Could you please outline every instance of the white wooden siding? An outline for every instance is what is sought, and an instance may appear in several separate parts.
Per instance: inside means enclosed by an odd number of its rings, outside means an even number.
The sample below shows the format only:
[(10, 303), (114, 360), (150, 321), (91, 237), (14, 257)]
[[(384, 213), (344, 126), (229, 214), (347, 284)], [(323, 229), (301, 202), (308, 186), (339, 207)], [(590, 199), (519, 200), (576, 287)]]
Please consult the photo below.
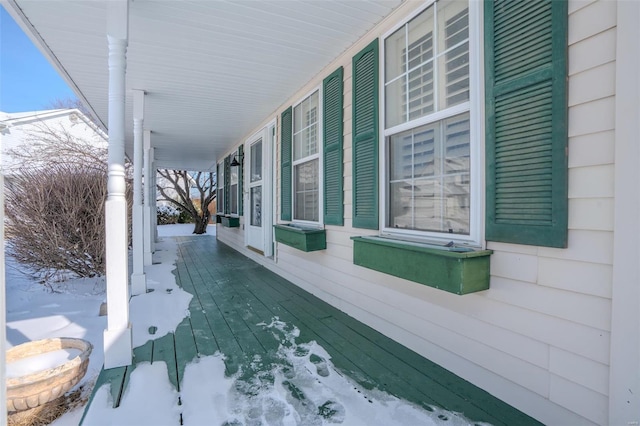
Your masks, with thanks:
[[(459, 296), (353, 265), (352, 236), (377, 234), (376, 232), (352, 228), (351, 57), (374, 38), (380, 36), (420, 4), (412, 2), (406, 3), (307, 84), (273, 115), (277, 115), (339, 66), (344, 66), (344, 227), (327, 226), (327, 249), (320, 252), (305, 253), (278, 243), (276, 261), (261, 259), (263, 264), (308, 291), (545, 423), (552, 424), (606, 424), (608, 417), (608, 402), (613, 246), (615, 79), (616, 2), (600, 1), (570, 1), (569, 34), (569, 237), (567, 250), (500, 243), (487, 244), (495, 252), (491, 257), (491, 287), (488, 291)], [(242, 246), (225, 229), (218, 227), (218, 238)]]

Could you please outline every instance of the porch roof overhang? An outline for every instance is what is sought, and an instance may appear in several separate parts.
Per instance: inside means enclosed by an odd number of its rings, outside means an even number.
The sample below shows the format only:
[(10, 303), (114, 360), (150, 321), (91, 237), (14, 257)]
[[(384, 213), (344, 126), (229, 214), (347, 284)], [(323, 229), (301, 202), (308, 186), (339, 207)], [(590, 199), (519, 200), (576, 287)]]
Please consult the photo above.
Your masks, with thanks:
[[(144, 128), (151, 132), (157, 167), (193, 170), (215, 170), (216, 161), (260, 123), (327, 65), (395, 9), (403, 0), (364, 0), (174, 1), (131, 0), (129, 8), (129, 42), (127, 54), (126, 153), (131, 159), (133, 150), (132, 88), (146, 91)], [(106, 1), (1, 0), (3, 5), (105, 127), (108, 121), (108, 48), (106, 34)]]

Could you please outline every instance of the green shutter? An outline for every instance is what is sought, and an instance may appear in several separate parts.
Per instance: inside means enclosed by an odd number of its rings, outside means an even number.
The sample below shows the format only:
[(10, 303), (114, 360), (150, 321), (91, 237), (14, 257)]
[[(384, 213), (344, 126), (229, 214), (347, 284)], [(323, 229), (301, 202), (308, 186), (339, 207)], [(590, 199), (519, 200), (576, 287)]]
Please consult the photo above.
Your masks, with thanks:
[(223, 207), (219, 201), (220, 201), (220, 197), (219, 195), (221, 194), (220, 189), (219, 174), (220, 176), (220, 163), (217, 163), (216, 166), (216, 212), (218, 213), (222, 213), (223, 211)]
[(567, 159), (567, 1), (541, 0), (516, 2), (505, 0), (485, 0), (486, 159), (486, 240), (554, 247), (566, 247), (568, 214)]
[(324, 148), (323, 152), (324, 184), (324, 223), (331, 225), (343, 225), (344, 208), (343, 185), (343, 69), (342, 66), (323, 80), (323, 138)]
[(290, 221), (292, 217), (292, 133), (292, 108), (290, 107), (282, 113), (281, 118), (281, 205), (281, 220), (286, 221)]
[(240, 164), (238, 167), (238, 215), (243, 217), (243, 201), (244, 197), (243, 184), (244, 162), (243, 160), (244, 154), (244, 146), (240, 145), (238, 149), (237, 158)]
[(224, 213), (229, 215), (230, 211), (230, 156), (227, 156), (224, 161)]
[(375, 40), (353, 57), (353, 113), (352, 119), (353, 191), (353, 228), (379, 229), (378, 197), (378, 56), (378, 39)]

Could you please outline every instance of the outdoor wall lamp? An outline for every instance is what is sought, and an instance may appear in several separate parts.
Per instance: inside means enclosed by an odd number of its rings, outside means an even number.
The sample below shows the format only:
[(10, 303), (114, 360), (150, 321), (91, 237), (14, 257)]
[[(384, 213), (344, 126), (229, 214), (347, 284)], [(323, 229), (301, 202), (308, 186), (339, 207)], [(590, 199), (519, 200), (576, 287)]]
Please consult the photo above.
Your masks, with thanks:
[[(239, 154), (241, 155), (235, 154), (230, 164), (230, 167), (235, 167), (240, 166), (242, 161), (243, 161), (244, 155), (245, 154)], [(239, 162), (238, 160), (238, 156), (240, 160)]]

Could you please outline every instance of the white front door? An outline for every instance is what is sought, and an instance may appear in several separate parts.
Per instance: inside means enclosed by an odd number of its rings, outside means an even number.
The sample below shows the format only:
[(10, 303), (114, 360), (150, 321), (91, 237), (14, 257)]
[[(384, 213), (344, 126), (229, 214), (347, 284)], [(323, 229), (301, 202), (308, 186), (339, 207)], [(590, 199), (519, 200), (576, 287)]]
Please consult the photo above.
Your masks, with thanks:
[(263, 212), (266, 210), (263, 201), (265, 200), (264, 196), (263, 143), (262, 137), (249, 144), (248, 155), (249, 153), (248, 170), (248, 213), (248, 230), (248, 235), (247, 242), (249, 246), (264, 253), (265, 243), (265, 237)]

